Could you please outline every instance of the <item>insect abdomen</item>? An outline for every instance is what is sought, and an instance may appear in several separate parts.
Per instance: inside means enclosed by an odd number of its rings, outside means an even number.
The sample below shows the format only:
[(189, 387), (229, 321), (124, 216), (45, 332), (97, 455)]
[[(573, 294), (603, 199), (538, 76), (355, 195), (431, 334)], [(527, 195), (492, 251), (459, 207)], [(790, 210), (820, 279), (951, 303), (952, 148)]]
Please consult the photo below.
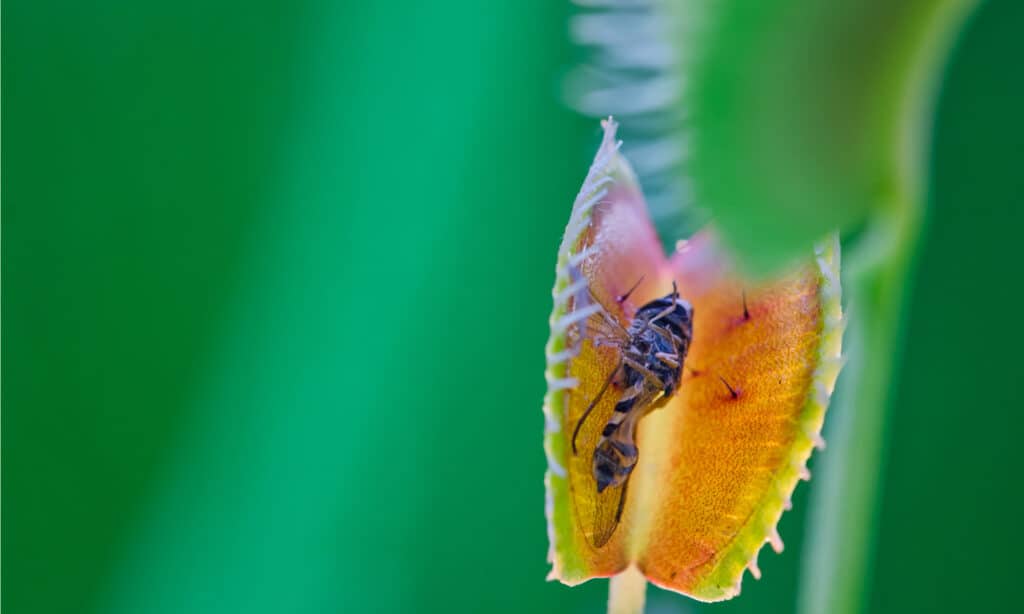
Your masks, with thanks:
[(633, 397), (621, 400), (615, 406), (613, 415), (605, 426), (602, 432), (602, 437), (609, 437), (614, 434), (620, 424), (624, 421), (635, 405), (636, 401), (636, 397)]

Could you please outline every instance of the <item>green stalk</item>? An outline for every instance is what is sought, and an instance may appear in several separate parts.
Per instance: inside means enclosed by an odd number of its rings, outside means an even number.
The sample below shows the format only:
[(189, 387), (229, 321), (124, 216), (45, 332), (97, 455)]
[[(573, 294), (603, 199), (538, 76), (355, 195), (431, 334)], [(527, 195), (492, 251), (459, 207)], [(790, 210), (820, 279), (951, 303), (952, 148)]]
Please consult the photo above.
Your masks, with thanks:
[(899, 371), (904, 315), (909, 296), (908, 280), (912, 272), (924, 213), (926, 164), (937, 84), (954, 37), (975, 4), (973, 0), (951, 1), (915, 29), (919, 38), (913, 49), (901, 110), (901, 133), (896, 134), (900, 183), (896, 199), (873, 214), (867, 234), (845, 260), (844, 283), (850, 302), (846, 309), (850, 319), (845, 340), (848, 362), (838, 387), (828, 431), (830, 444), (817, 469), (817, 489), (813, 490), (798, 604), (800, 614), (855, 614), (865, 610), (865, 599), (870, 593), (869, 570), (873, 559), (885, 445), (886, 416)]
[(886, 414), (893, 385), (898, 372), (903, 316), (907, 298), (906, 278), (917, 241), (916, 225), (905, 225), (898, 251), (884, 261), (858, 269), (856, 254), (847, 260), (849, 266), (843, 284), (851, 299), (847, 309), (850, 319), (844, 340), (848, 359), (833, 401), (827, 451), (821, 455), (816, 474), (816, 487), (811, 500), (798, 607), (801, 614), (861, 612), (869, 586), (868, 569), (874, 553), (874, 537), (885, 435)]
[(608, 606), (608, 614), (640, 614), (644, 613), (646, 586), (646, 580), (639, 570), (635, 566), (630, 567), (610, 579)]

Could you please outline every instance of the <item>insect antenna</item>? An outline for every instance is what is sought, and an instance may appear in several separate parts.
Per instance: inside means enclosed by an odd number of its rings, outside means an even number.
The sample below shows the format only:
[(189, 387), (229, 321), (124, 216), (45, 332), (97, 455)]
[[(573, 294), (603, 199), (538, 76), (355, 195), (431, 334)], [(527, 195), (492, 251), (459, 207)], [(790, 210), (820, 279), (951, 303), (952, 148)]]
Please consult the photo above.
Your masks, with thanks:
[(572, 441), (572, 446), (573, 454), (577, 455), (577, 447), (576, 442), (580, 429), (594, 408), (601, 399), (617, 373), (622, 366), (622, 361), (620, 361), (610, 374), (595, 397), (588, 406), (578, 421), (574, 430)]

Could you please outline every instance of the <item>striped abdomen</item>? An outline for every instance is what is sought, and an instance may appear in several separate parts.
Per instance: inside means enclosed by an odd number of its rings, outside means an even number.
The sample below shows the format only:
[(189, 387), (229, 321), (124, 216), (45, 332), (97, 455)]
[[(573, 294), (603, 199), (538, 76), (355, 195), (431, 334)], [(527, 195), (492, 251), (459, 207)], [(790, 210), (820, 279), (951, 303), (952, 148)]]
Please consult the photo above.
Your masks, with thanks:
[(636, 407), (638, 397), (632, 396), (618, 401), (611, 418), (604, 428), (601, 439), (594, 452), (593, 469), (599, 493), (609, 486), (618, 485), (627, 479), (638, 459), (638, 452), (635, 442), (635, 429), (642, 410)]

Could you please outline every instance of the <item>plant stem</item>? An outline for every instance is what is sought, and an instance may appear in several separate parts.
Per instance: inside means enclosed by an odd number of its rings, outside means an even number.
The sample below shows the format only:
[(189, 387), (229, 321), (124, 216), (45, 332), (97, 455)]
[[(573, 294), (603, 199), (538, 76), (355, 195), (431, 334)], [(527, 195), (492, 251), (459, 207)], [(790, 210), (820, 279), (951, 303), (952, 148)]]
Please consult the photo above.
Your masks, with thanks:
[(903, 286), (908, 260), (904, 257), (873, 271), (853, 272), (844, 283), (851, 297), (850, 320), (846, 335), (849, 361), (836, 397), (826, 453), (822, 455), (818, 478), (818, 489), (813, 493), (798, 612), (805, 614), (828, 612), (840, 614), (862, 612), (864, 595), (868, 594), (868, 571), (874, 550), (874, 527), (879, 505), (880, 470), (884, 453), (886, 411), (898, 362), (905, 291)]
[(608, 614), (642, 614), (644, 609), (646, 586), (646, 580), (639, 570), (634, 566), (630, 566), (626, 570), (610, 579), (608, 606)]
[(870, 575), (884, 454), (886, 416), (900, 362), (904, 314), (908, 297), (908, 284), (924, 214), (925, 184), (932, 118), (938, 83), (953, 41), (976, 2), (972, 0), (946, 0), (911, 30), (918, 38), (906, 47), (911, 57), (901, 92), (899, 134), (894, 134), (900, 183), (894, 200), (880, 205), (873, 214), (872, 228), (845, 262), (844, 283), (849, 298), (846, 340), (848, 363), (837, 390), (827, 452), (822, 455), (817, 488), (813, 491), (798, 605), (800, 614), (856, 614), (863, 611), (870, 591)]

